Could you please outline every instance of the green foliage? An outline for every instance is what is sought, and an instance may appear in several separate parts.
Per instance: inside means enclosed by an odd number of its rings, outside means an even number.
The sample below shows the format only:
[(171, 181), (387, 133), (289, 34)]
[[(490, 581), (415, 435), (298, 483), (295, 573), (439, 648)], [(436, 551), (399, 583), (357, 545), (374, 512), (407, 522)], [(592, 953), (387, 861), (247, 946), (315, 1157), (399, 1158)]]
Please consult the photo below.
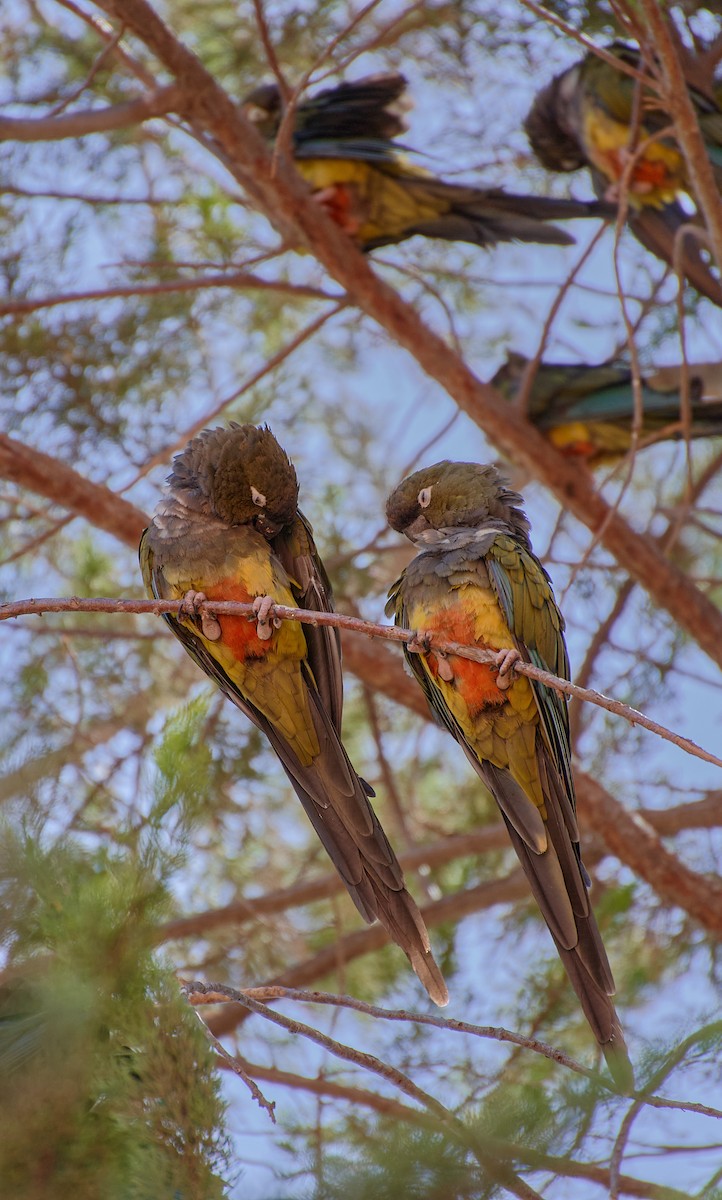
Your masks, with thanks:
[(450, 1200), (472, 1195), (480, 1198), (493, 1194), (485, 1188), (479, 1188), (479, 1175), (470, 1167), (466, 1151), (443, 1135), (424, 1131), (392, 1122), (390, 1127), (386, 1124), (378, 1126), (363, 1144), (362, 1160), (345, 1161), (330, 1155), (327, 1176), (314, 1193), (314, 1200), (367, 1200), (371, 1195), (376, 1200), (397, 1200), (402, 1196), (407, 1200)]
[(156, 1200), (160, 1196), (205, 1200), (222, 1197), (227, 1158), (223, 1130), (224, 1113), (211, 1053), (196, 1017), (181, 996), (175, 978), (151, 953), (154, 927), (168, 900), (157, 879), (158, 849), (142, 858), (86, 855), (66, 843), (44, 849), (38, 836), (19, 836), (4, 827), (0, 847), (2, 870), (2, 932), (11, 960), (0, 983), (0, 1176), (6, 1189), (20, 1200), (71, 1194), (81, 1200)]

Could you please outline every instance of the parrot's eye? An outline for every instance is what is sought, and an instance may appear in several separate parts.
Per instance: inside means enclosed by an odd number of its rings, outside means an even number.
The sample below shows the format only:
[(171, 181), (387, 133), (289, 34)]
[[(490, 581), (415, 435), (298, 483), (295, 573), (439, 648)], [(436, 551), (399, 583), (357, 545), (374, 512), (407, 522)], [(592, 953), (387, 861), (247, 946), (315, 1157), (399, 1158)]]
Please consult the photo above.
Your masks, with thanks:
[(417, 499), (419, 506), (423, 509), (427, 508), (430, 504), (431, 500), (432, 487), (430, 486), (422, 489), (419, 493)]
[(255, 125), (259, 125), (266, 119), (268, 115), (267, 111), (260, 106), (252, 103), (249, 103), (243, 106), (244, 110), (244, 114), (249, 121)]
[(261, 493), (251, 484), (251, 496), (254, 504), (260, 507), (264, 507), (266, 504), (266, 497)]

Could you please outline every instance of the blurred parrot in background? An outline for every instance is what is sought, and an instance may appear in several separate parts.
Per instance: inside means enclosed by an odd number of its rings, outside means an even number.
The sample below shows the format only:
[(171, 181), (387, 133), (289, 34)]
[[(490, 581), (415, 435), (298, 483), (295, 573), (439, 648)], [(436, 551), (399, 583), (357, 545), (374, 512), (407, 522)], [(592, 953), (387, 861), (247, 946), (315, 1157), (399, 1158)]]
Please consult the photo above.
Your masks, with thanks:
[[(612, 1002), (615, 984), (588, 897), (589, 880), (580, 857), (566, 700), (560, 694), (513, 671), (513, 663), (521, 658), (568, 680), (569, 666), (562, 620), (547, 573), (532, 551), (521, 496), (510, 489), (494, 466), (444, 461), (413, 473), (392, 492), (387, 505), (388, 523), (418, 546), (418, 554), (390, 590), (387, 611), (400, 626), (419, 630), (415, 645), (405, 649), (407, 662), (422, 688), (436, 720), (452, 734), (496, 800), (512, 842), (569, 977), (618, 1087), (625, 1092), (633, 1088), (633, 1073), (620, 1023)], [(498, 652), (496, 667), (434, 650), (434, 635)]]
[[(704, 229), (701, 217), (688, 213), (679, 201), (680, 192), (692, 195), (684, 157), (670, 128), (672, 120), (662, 107), (659, 97), (648, 87), (592, 52), (557, 76), (537, 95), (524, 124), (533, 151), (546, 170), (569, 173), (588, 166), (597, 196), (618, 203), (624, 172), (629, 167), (627, 198), (629, 227), (644, 247), (673, 268), (675, 236), (682, 226), (693, 223)], [(688, 88), (720, 187), (722, 188), (722, 109), (713, 97), (689, 84)], [(700, 293), (722, 307), (722, 284), (711, 272), (693, 235), (684, 238), (680, 260), (683, 273)], [(616, 41), (605, 49), (618, 60), (640, 72), (645, 67), (639, 49)]]
[[(527, 416), (564, 454), (582, 457), (592, 466), (610, 463), (622, 458), (631, 449), (634, 414), (633, 375), (628, 365), (615, 362), (598, 365), (541, 362), (535, 374), (529, 395)], [(642, 377), (643, 420), (639, 432), (641, 444), (685, 437), (682, 407), (682, 367), (662, 367)], [(689, 437), (694, 438), (722, 436), (722, 363), (688, 363), (688, 379), (690, 410)], [(530, 360), (513, 352), (490, 382), (512, 403)]]
[[(614, 217), (614, 205), (509, 193), (499, 188), (480, 188), (446, 182), (408, 161), (391, 140), (406, 129), (402, 116), (406, 81), (401, 74), (371, 76), (324, 90), (312, 98), (301, 101), (293, 115), (292, 142), (295, 165), (334, 221), (366, 251), (405, 240), (415, 234), (451, 241), (462, 241), (485, 247), (508, 241), (532, 242), (565, 245), (575, 241), (568, 233), (546, 222), (584, 217)], [(270, 142), (277, 136), (282, 117), (281, 96), (275, 83), (258, 87), (241, 102), (244, 113)]]
[[(368, 799), (374, 792), (354, 771), (340, 739), (342, 688), (339, 631), (268, 618), (271, 603), (332, 611), (330, 585), (314, 544), (311, 527), (297, 507), (298, 485), (295, 469), (267, 426), (234, 425), (202, 432), (175, 458), (166, 493), (141, 539), (140, 560), (146, 591), (153, 597), (185, 600), (181, 611), (164, 618), (195, 662), (268, 738), (321, 841), (365, 921), (378, 918), (404, 952), (435, 1004), (447, 1004), (447, 989), (431, 952), (427, 929), (413, 899), (405, 888), (402, 870)], [(204, 599), (253, 601), (258, 619), (232, 615), (212, 615), (198, 608)]]

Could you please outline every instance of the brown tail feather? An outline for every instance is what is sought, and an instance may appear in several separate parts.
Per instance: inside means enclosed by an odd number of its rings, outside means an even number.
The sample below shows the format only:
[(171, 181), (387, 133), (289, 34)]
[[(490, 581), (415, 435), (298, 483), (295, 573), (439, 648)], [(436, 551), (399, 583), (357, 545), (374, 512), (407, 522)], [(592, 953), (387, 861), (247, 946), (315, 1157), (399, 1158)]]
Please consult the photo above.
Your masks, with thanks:
[(310, 766), (302, 766), (272, 725), (258, 714), (255, 718), (270, 740), (317, 834), (363, 918), (368, 922), (378, 919), (398, 946), (403, 950), (433, 1002), (442, 1007), (448, 1003), (448, 991), (431, 951), (428, 932), (415, 902), (405, 886), (402, 869), (367, 796), (366, 786), (354, 770), (328, 715), (314, 692), (309, 691), (309, 700), (322, 751)]
[[(634, 1084), (633, 1072), (620, 1022), (611, 998), (614, 993), (614, 985), (607, 957), (591, 906), (587, 903), (586, 915), (578, 912), (579, 904), (573, 901), (586, 887), (577, 854), (562, 818), (552, 800), (548, 807), (548, 823), (549, 847), (542, 855), (536, 854), (529, 848), (510, 823), (506, 821), (512, 843), (555, 943), (560, 958), (579, 1000), (590, 1027), (602, 1049), (616, 1084), (624, 1092), (632, 1091)], [(557, 873), (548, 871), (546, 860), (550, 855), (557, 859), (567, 886), (568, 900), (574, 911), (577, 938), (576, 945), (569, 947), (562, 944), (554, 932), (556, 924), (555, 914), (563, 899), (548, 895), (547, 882)]]

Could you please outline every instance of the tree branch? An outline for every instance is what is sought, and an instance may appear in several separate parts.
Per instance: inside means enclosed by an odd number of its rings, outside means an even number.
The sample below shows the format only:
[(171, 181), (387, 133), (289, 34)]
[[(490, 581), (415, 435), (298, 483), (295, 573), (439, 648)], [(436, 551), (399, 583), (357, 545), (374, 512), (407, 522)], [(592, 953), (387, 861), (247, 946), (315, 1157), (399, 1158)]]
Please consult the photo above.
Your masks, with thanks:
[[(463, 1122), (433, 1096), (416, 1085), (408, 1076), (375, 1056), (340, 1042), (304, 1023), (286, 1016), (255, 999), (247, 992), (238, 992), (239, 1002), (245, 1007), (284, 1029), (295, 1037), (305, 1037), (336, 1057), (360, 1067), (378, 1076), (408, 1096), (430, 1113), (451, 1136), (473, 1154), (492, 1179), (522, 1200), (541, 1200), (539, 1194), (530, 1187), (505, 1163), (498, 1161), (490, 1144), (483, 1143), (468, 1130)], [(200, 997), (209, 990), (204, 983), (194, 982), (183, 986), (189, 1000)]]
[(52, 141), (86, 136), (90, 134), (110, 132), (176, 111), (180, 105), (183, 91), (179, 85), (173, 84), (126, 103), (104, 108), (86, 110), (52, 117), (34, 118), (17, 118), (0, 116), (0, 140), (27, 142)]
[(681, 908), (693, 917), (710, 933), (722, 938), (722, 880), (693, 871), (680, 862), (678, 858), (665, 848), (660, 838), (641, 814), (628, 811), (589, 775), (580, 771), (575, 774), (581, 810), (585, 818), (611, 851), (651, 886), (662, 899)]
[[(425, 1113), (381, 1093), (331, 1080), (323, 1076), (309, 1077), (251, 1062), (239, 1055), (233, 1057), (251, 1077), (285, 1087), (345, 1101), (357, 1108), (360, 1104), (382, 1115), (427, 1129), (438, 1129), (437, 1123)], [(586, 1179), (608, 1189), (611, 1172), (606, 1168), (545, 1153), (522, 1143), (508, 1143), (503, 1146), (510, 1155), (533, 1168), (550, 1172), (555, 1176)], [(625, 1175), (619, 1175), (619, 1184), (623, 1194), (644, 1200), (688, 1200), (688, 1195), (678, 1190)], [(495, 1147), (501, 1150), (501, 1144), (497, 1138)], [(218, 1065), (233, 1069), (222, 1061)]]
[[(622, 702), (609, 697), (593, 689), (582, 688), (526, 661), (514, 663), (512, 670), (559, 692), (594, 704), (652, 732), (694, 756), (722, 768), (722, 759)], [(11, 602), (0, 606), (0, 621), (24, 615), (37, 615), (47, 612), (86, 611), (84, 612), (151, 614), (178, 613), (183, 600), (131, 600), (71, 597), (67, 598), (42, 598)], [(334, 612), (323, 612), (273, 604), (269, 610), (269, 616), (282, 620), (297, 621), (303, 624), (340, 628), (396, 642), (410, 643), (418, 637), (419, 631), (384, 625)], [(430, 641), (434, 651), (463, 658), (484, 665), (497, 666), (497, 652), (437, 637), (435, 633)], [(200, 610), (217, 615), (238, 615), (255, 618), (253, 603), (214, 600), (200, 604)]]
[(103, 485), (93, 483), (52, 456), (30, 447), (4, 433), (0, 433), (0, 476), (33, 491), (62, 506), (77, 515), (85, 517), (91, 524), (112, 534), (128, 545), (137, 547), (140, 535), (149, 520), (141, 510)]
[(151, 284), (132, 283), (120, 286), (75, 293), (71, 292), (35, 298), (28, 298), (0, 301), (0, 316), (26, 314), (66, 304), (87, 301), (99, 301), (116, 298), (198, 291), (213, 288), (222, 288), (266, 290), (289, 293), (295, 297), (336, 301), (340, 297), (313, 287), (266, 279), (247, 272), (228, 272), (215, 275), (157, 281)]
[(641, 9), (644, 14), (646, 28), (653, 41), (664, 86), (664, 103), (674, 122), (676, 138), (683, 153), (694, 196), (704, 217), (713, 253), (718, 269), (722, 274), (722, 201), (714, 172), (689, 92), (682, 65), (667, 23), (667, 16), (655, 0), (641, 0)]

